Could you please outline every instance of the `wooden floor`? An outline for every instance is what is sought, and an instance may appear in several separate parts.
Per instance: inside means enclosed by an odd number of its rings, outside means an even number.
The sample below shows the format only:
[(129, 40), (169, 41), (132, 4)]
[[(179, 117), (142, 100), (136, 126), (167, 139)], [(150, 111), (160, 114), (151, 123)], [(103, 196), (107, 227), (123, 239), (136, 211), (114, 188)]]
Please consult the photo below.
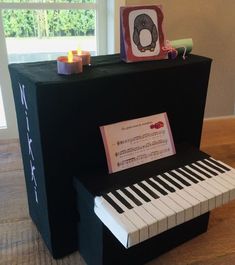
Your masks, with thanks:
[[(28, 213), (26, 193), (19, 144), (17, 140), (10, 140), (8, 141), (0, 141), (0, 265), (52, 265), (56, 264), (61, 265), (85, 265), (85, 263), (77, 252), (63, 259), (55, 261), (51, 257), (29, 217)], [(208, 231), (192, 240), (176, 248), (148, 263), (149, 265), (235, 265), (235, 201), (212, 211), (211, 213)], [(208, 120), (204, 123), (201, 147), (202, 150), (221, 160), (235, 168), (235, 118), (231, 119), (212, 120)]]

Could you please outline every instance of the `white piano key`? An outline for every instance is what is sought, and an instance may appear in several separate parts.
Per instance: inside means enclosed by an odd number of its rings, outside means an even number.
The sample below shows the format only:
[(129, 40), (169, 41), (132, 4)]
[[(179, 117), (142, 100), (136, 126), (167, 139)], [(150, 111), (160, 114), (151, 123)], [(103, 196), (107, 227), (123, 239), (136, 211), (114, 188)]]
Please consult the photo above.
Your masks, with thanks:
[[(208, 200), (208, 207), (209, 211), (215, 208), (216, 208), (216, 196), (211, 192), (207, 189), (203, 187), (202, 183), (204, 183), (204, 181), (200, 181), (196, 184), (192, 184), (193, 189), (197, 191), (207, 198)], [(182, 171), (187, 174), (191, 176), (192, 177), (194, 176), (184, 170), (185, 169), (181, 168)]]
[[(191, 193), (195, 199), (199, 201), (200, 207), (200, 215), (201, 215), (209, 211), (209, 203), (207, 198), (196, 190), (197, 189), (194, 189), (193, 185), (197, 185), (196, 184), (192, 184), (192, 186), (191, 186), (186, 188), (187, 192)], [(195, 206), (194, 215), (195, 216), (197, 216), (197, 212), (198, 210)]]
[[(193, 208), (192, 204), (191, 204), (186, 200), (177, 194), (177, 192), (170, 192), (165, 188), (162, 186), (161, 186), (163, 190), (164, 188), (166, 192), (167, 191), (168, 191), (168, 195), (166, 195), (176, 202), (179, 206), (183, 208), (185, 212), (184, 220), (185, 222), (193, 218)], [(166, 181), (160, 177), (162, 176), (157, 176), (164, 181)], [(161, 184), (159, 184), (160, 187)]]
[(159, 199), (153, 200), (151, 202), (155, 207), (164, 213), (167, 217), (167, 225), (168, 229), (172, 228), (172, 227), (176, 226), (177, 222), (176, 221), (176, 213), (172, 208), (172, 206), (169, 206), (165, 200), (164, 197), (160, 197), (159, 195), (160, 195), (159, 191), (158, 194), (155, 189), (145, 181), (143, 181), (144, 184), (154, 191), (159, 197)]
[[(215, 166), (225, 171), (222, 173), (216, 169), (214, 167), (213, 169), (215, 172), (221, 176), (228, 176), (228, 180), (231, 182), (233, 183), (231, 184), (235, 184), (235, 172), (234, 174), (230, 172), (232, 171), (228, 171), (216, 164)], [(211, 164), (213, 163), (209, 160), (205, 159), (206, 162), (213, 166), (215, 164)], [(203, 163), (203, 161), (198, 161), (203, 164), (209, 168), (210, 168), (209, 166)]]
[(235, 173), (235, 169), (232, 167), (219, 160), (213, 159), (215, 158), (210, 157), (212, 160), (217, 162), (229, 169), (230, 169), (231, 172)]
[(175, 191), (174, 193), (170, 193), (169, 196), (172, 200), (173, 200), (184, 209), (185, 214), (184, 218), (184, 222), (191, 220), (194, 216), (194, 208), (192, 204), (191, 204), (186, 200), (180, 196)]
[(228, 173), (224, 173), (219, 176), (225, 181), (229, 183), (233, 186), (233, 189), (230, 190), (230, 200), (231, 200), (235, 199), (235, 189), (234, 191), (235, 185), (235, 175), (234, 178), (230, 175), (226, 174)]
[(96, 214), (99, 218), (108, 228), (114, 235), (123, 245), (126, 248), (135, 245), (139, 243), (139, 233), (137, 227), (133, 225), (133, 223), (128, 220), (124, 215), (117, 212), (106, 200), (101, 197), (95, 197), (95, 203), (94, 210)]
[[(235, 186), (235, 178), (233, 178), (229, 175), (226, 174), (228, 173), (224, 173), (220, 175), (220, 178), (232, 185), (234, 188)], [(231, 199), (233, 196), (230, 197), (230, 198)]]
[(162, 201), (170, 207), (172, 207), (170, 208), (176, 212), (176, 224), (178, 225), (182, 223), (184, 223), (185, 217), (184, 209), (174, 201), (174, 200), (167, 196), (166, 196), (162, 198)]
[[(149, 229), (149, 237), (151, 237), (157, 234), (158, 232), (158, 228), (157, 221), (153, 216), (151, 212), (152, 209), (153, 210), (155, 209), (153, 208), (150, 210), (148, 210), (150, 206), (146, 202), (142, 204), (146, 210), (145, 215), (141, 216), (148, 225)], [(135, 193), (131, 188), (127, 187), (125, 188), (134, 195), (142, 202), (143, 202), (142, 198)]]
[(124, 215), (138, 228), (139, 234), (139, 241), (141, 242), (149, 238), (148, 224), (143, 221), (136, 213), (133, 209), (129, 209), (116, 198), (112, 193), (108, 193), (108, 196), (118, 205), (122, 208), (124, 212), (123, 215)]
[(216, 160), (212, 161), (209, 159), (202, 159), (204, 160), (199, 160), (196, 162), (201, 162), (205, 165), (209, 166), (212, 170), (213, 167), (213, 170), (217, 172), (224, 173), (230, 169), (227, 169), (221, 167), (223, 166), (217, 163), (219, 162), (214, 161)]
[[(155, 209), (151, 211), (151, 214), (156, 218), (158, 225), (158, 233), (161, 233), (167, 230), (167, 218), (166, 214), (165, 214), (157, 208), (155, 206)], [(117, 190), (118, 193), (124, 198), (134, 207), (134, 211), (141, 217), (143, 215), (145, 215), (146, 210), (143, 205), (138, 206), (128, 197), (120, 190)], [(149, 206), (148, 210), (152, 209)]]
[(190, 189), (193, 194), (193, 191), (190, 186), (185, 189), (180, 190), (176, 193), (178, 194), (192, 205), (193, 209), (193, 216), (194, 218), (202, 214), (201, 211), (201, 206), (200, 201), (196, 198), (195, 198), (188, 193), (188, 192)]
[(226, 176), (219, 175), (214, 177), (216, 181), (222, 185), (227, 188), (229, 195), (229, 201), (233, 200), (234, 198), (235, 200), (235, 185), (230, 182), (229, 181), (227, 176), (227, 178), (223, 178)]
[[(159, 177), (164, 181), (170, 186), (171, 186), (176, 190), (175, 193), (176, 194), (189, 204), (188, 209), (189, 209), (193, 212), (191, 213), (190, 214), (191, 218), (190, 219), (185, 218), (188, 220), (189, 220), (200, 215), (201, 214), (200, 207), (200, 201), (198, 200), (190, 194), (188, 193), (186, 188), (184, 189), (180, 189), (175, 186), (167, 180), (162, 176)], [(171, 174), (167, 172), (164, 173), (169, 177), (173, 179), (173, 180), (179, 184), (181, 184), (177, 182), (177, 181), (175, 181), (175, 178), (173, 178)], [(172, 195), (174, 194), (173, 192)]]
[[(200, 184), (205, 185), (205, 183), (209, 183), (211, 185), (222, 194), (222, 200), (223, 204), (228, 202), (229, 200), (229, 190), (220, 183), (215, 180), (214, 177), (210, 177), (212, 178), (207, 178), (203, 181), (200, 182)], [(199, 165), (193, 164), (195, 167), (203, 171), (206, 171), (198, 166)], [(197, 171), (198, 175), (199, 174), (201, 173)], [(195, 169), (190, 169), (193, 170)], [(201, 176), (203, 176), (202, 174)]]
[[(235, 186), (235, 178), (234, 178), (229, 175), (228, 175), (226, 171), (222, 173), (219, 171), (213, 168), (213, 169), (217, 174), (217, 176), (215, 176), (216, 181), (217, 179), (222, 180), (221, 183), (227, 187), (230, 188), (230, 186), (227, 186), (227, 182), (228, 183), (233, 186)], [(204, 165), (204, 166), (209, 168), (210, 170), (210, 167), (206, 164), (203, 163), (203, 161), (199, 161), (197, 162)]]
[(214, 186), (217, 190), (221, 191), (222, 195), (223, 204), (227, 203), (228, 201), (229, 203), (229, 190), (225, 187), (219, 183), (214, 179), (215, 176), (209, 172), (207, 171), (203, 168), (201, 168), (197, 165), (193, 163), (194, 166), (198, 168), (202, 171), (212, 176), (210, 177), (212, 178), (207, 179), (207, 183), (208, 182)]
[(190, 170), (196, 174), (197, 174), (205, 179), (204, 181), (201, 181), (197, 184), (203, 187), (213, 194), (214, 194), (215, 198), (216, 206), (217, 207), (221, 206), (223, 203), (223, 193), (222, 195), (221, 191), (214, 187), (214, 185), (207, 181), (210, 180), (199, 172), (195, 170), (189, 166), (187, 165), (186, 167), (190, 169)]
[(226, 171), (226, 174), (234, 178), (235, 178), (235, 170), (233, 169), (234, 170)]
[[(228, 176), (229, 183), (230, 182), (232, 182), (232, 184), (235, 184), (235, 171), (233, 174), (231, 171), (230, 169), (230, 171), (226, 171), (222, 174), (225, 175), (227, 177)], [(221, 168), (221, 169), (225, 170), (225, 169), (216, 164), (216, 166)], [(213, 163), (211, 161), (206, 159), (206, 161), (209, 163)], [(220, 161), (217, 161), (213, 159), (214, 161), (218, 162)]]
[(167, 223), (168, 229), (172, 228), (172, 227), (176, 226), (177, 222), (176, 217), (176, 211), (173, 210), (171, 206), (170, 208), (165, 202), (164, 198), (159, 198), (159, 199), (154, 201), (146, 202), (140, 197), (139, 196), (138, 194), (134, 193), (134, 191), (128, 187), (125, 188), (131, 193), (143, 203), (143, 207), (147, 208), (148, 210), (148, 205), (151, 204), (152, 204), (157, 208), (162, 210), (167, 216)]
[[(209, 159), (206, 159), (207, 162), (225, 171), (223, 174), (227, 176), (225, 177), (229, 176), (229, 182), (233, 182), (231, 183), (234, 184), (235, 176), (235, 169), (228, 165), (227, 165), (221, 161), (217, 160), (213, 159), (215, 158), (210, 157), (210, 161)], [(225, 166), (226, 168), (226, 169), (224, 168)]]
[[(221, 169), (226, 170), (226, 176), (229, 176), (229, 180), (231, 183), (231, 180), (234, 185), (234, 181), (232, 180), (235, 180), (235, 169), (221, 161), (217, 160), (213, 159), (215, 158), (210, 157), (210, 159), (213, 161), (207, 160), (209, 163), (213, 163), (213, 162), (217, 164), (215, 165), (221, 168)], [(225, 167), (228, 169), (223, 168)]]
[[(213, 178), (216, 180), (217, 180), (221, 181), (221, 185), (222, 184), (228, 188), (231, 188), (231, 184), (233, 186), (235, 186), (235, 178), (234, 178), (229, 175), (228, 175), (226, 171), (222, 173), (213, 168), (213, 169), (217, 174), (218, 175)], [(206, 167), (210, 169), (211, 168), (207, 165), (202, 162), (204, 161), (199, 161), (200, 164), (202, 164)]]
[[(161, 198), (162, 198), (167, 205), (169, 207), (176, 212), (176, 223), (177, 225), (183, 223), (185, 220), (185, 212), (184, 208), (177, 203), (172, 199), (170, 198), (169, 193), (167, 196), (163, 196), (160, 192), (156, 191), (156, 194)], [(139, 188), (144, 195), (151, 199), (148, 193), (140, 187), (141, 188)], [(153, 202), (157, 200), (159, 199), (154, 199), (152, 200)], [(160, 184), (159, 185), (160, 187)]]
[[(195, 185), (196, 187), (198, 183), (195, 183), (189, 179), (179, 172), (174, 170), (172, 171), (186, 181), (188, 181), (191, 185), (192, 186), (187, 186), (182, 184), (179, 180), (175, 179), (174, 180), (179, 184), (185, 188), (181, 191), (191, 194), (191, 196), (195, 198), (195, 203), (199, 202), (200, 204), (200, 210), (199, 208), (200, 214), (201, 214), (205, 213), (209, 211), (209, 199), (204, 195), (204, 191), (196, 189), (195, 190)], [(214, 198), (215, 197), (211, 194), (210, 194), (209, 198)], [(196, 214), (195, 212), (195, 216), (197, 216)], [(215, 202), (215, 199), (214, 200)], [(215, 206), (215, 203), (214, 204)], [(198, 209), (197, 210), (198, 212)]]
[[(231, 200), (235, 199), (235, 177), (234, 179), (230, 176), (226, 174), (226, 170), (224, 173), (222, 173), (214, 168), (213, 167), (214, 172), (218, 173), (216, 174), (218, 175), (213, 178), (222, 185), (226, 187), (229, 191), (229, 200)], [(206, 164), (202, 162), (204, 161), (198, 161), (198, 163), (199, 163), (210, 169), (210, 167)]]

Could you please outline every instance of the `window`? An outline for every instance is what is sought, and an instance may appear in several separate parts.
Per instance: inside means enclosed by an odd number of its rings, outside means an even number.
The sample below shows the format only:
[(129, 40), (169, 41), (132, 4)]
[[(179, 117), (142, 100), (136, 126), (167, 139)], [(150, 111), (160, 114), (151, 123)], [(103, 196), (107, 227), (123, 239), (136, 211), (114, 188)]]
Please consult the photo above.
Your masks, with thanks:
[(107, 37), (106, 33), (108, 28), (107, 23), (107, 9), (111, 4), (116, 5), (115, 0), (13, 0), (1, 0), (0, 7), (0, 55), (1, 59), (0, 64), (0, 87), (3, 97), (3, 104), (0, 98), (0, 118), (5, 116), (3, 106), (5, 106), (6, 122), (7, 130), (0, 130), (0, 138), (8, 138), (17, 137), (17, 130), (12, 91), (8, 68), (8, 63), (47, 60), (52, 60), (62, 54), (66, 53), (70, 50), (80, 48), (86, 50), (90, 50), (93, 55), (107, 54)]

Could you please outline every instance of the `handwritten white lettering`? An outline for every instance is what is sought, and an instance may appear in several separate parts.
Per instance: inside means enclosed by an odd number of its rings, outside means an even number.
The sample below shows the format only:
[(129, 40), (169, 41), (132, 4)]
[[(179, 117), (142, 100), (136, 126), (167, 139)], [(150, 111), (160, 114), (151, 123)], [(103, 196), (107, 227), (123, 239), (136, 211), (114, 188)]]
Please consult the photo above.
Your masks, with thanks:
[(21, 97), (21, 101), (22, 105), (24, 105), (26, 109), (27, 110), (28, 110), (27, 101), (26, 103), (25, 89), (24, 91), (25, 86), (20, 84), (19, 82), (20, 93)]
[(36, 179), (34, 173), (35, 169), (36, 169), (34, 165), (33, 165), (31, 160), (30, 159), (31, 173), (31, 179), (34, 183), (34, 187), (35, 185), (37, 188), (37, 184)]
[(29, 132), (30, 131), (29, 122), (28, 118), (27, 111), (25, 111), (25, 115), (26, 121), (27, 131)]
[(33, 152), (31, 147), (32, 141), (32, 140), (29, 136), (28, 132), (27, 131), (27, 136), (28, 144), (29, 154), (32, 158), (34, 160)]
[(33, 139), (31, 138), (30, 131), (30, 124), (28, 114), (28, 106), (25, 93), (25, 88), (24, 84), (17, 83), (19, 84), (20, 94), (20, 96), (21, 102), (24, 107), (25, 118), (26, 124), (27, 133), (28, 151), (29, 159), (31, 174), (31, 180), (33, 184), (33, 186), (35, 198), (36, 203), (40, 203), (38, 201), (38, 195), (37, 188), (38, 186), (35, 173), (36, 172), (36, 168), (34, 164), (34, 158), (32, 144), (33, 146)]

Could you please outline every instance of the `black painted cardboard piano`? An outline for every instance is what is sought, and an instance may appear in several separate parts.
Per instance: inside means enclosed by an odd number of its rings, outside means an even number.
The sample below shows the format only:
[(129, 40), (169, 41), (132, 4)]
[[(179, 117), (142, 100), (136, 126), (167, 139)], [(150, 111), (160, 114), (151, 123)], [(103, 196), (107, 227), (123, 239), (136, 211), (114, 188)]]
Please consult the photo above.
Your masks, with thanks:
[[(114, 258), (118, 264), (141, 264), (172, 247), (202, 232), (206, 231), (209, 213), (187, 222), (127, 250), (122, 247), (116, 239), (102, 223), (94, 213), (94, 197), (108, 190), (127, 185), (171, 168), (174, 163), (180, 164), (184, 160), (190, 162), (194, 156), (205, 156), (198, 151), (200, 144), (202, 125), (211, 63), (211, 59), (194, 55), (189, 55), (186, 60), (181, 59), (144, 62), (129, 64), (122, 62), (118, 55), (92, 57), (92, 65), (85, 67), (82, 75), (58, 76), (55, 61), (34, 63), (14, 64), (9, 66), (12, 82), (18, 122), (26, 182), (30, 214), (50, 251), (55, 258), (60, 258), (78, 249), (84, 257), (88, 264), (115, 264), (110, 261)], [(178, 157), (171, 157), (113, 174), (108, 174), (105, 153), (99, 127), (105, 125), (125, 120), (143, 117), (163, 112), (167, 112), (175, 144)]]

